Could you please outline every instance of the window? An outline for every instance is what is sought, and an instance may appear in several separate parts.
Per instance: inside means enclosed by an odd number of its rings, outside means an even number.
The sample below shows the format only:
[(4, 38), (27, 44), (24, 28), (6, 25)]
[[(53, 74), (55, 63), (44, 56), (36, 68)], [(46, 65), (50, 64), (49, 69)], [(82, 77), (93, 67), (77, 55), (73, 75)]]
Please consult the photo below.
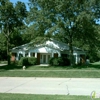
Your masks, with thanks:
[(50, 59), (50, 55), (48, 55), (48, 61)]
[(31, 57), (35, 57), (35, 53), (32, 52), (31, 55)]
[(28, 53), (25, 53), (25, 57), (29, 56), (28, 55)]

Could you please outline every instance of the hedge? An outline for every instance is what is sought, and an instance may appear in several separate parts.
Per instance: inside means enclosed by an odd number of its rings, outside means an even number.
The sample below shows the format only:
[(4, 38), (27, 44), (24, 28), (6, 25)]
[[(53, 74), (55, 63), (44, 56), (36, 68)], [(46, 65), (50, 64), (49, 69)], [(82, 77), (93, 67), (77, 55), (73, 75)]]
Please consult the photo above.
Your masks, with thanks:
[(31, 65), (36, 65), (37, 63), (37, 58), (33, 57), (22, 57), (19, 61), (19, 65), (23, 66), (26, 65), (24, 66)]
[(70, 65), (70, 60), (69, 59), (65, 57), (61, 57), (55, 58), (54, 57), (49, 60), (49, 64), (53, 66), (66, 66)]

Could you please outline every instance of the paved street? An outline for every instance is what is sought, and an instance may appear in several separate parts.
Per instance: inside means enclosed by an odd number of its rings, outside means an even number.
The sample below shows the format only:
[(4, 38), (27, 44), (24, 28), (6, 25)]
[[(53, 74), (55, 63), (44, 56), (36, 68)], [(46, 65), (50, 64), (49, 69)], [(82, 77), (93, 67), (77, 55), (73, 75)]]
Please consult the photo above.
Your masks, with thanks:
[(33, 77), (29, 78), (21, 77), (0, 77), (0, 93), (17, 93), (34, 94), (50, 94), (54, 95), (56, 94), (65, 95), (69, 94), (70, 95), (90, 95), (93, 90), (94, 92), (94, 90), (99, 93), (100, 93), (100, 78), (94, 79), (90, 78), (92, 79), (84, 78), (37, 78)]

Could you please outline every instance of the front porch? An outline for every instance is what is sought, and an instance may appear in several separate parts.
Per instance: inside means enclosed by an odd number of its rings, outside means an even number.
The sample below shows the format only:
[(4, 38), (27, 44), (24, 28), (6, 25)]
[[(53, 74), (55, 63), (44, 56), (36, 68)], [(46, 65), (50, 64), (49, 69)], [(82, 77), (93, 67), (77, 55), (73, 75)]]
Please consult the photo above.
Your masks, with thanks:
[[(42, 53), (28, 52), (29, 53), (21, 52), (19, 52), (11, 54), (13, 55), (12, 58), (14, 58), (14, 55), (16, 60), (20, 60), (21, 57), (33, 57), (37, 58), (38, 64), (48, 64), (49, 63), (49, 59), (53, 57), (57, 58), (58, 57), (68, 57), (68, 54), (61, 54), (60, 52), (56, 53)], [(84, 63), (86, 59), (85, 56), (85, 54), (80, 54), (74, 53), (75, 64), (77, 64), (81, 62)]]

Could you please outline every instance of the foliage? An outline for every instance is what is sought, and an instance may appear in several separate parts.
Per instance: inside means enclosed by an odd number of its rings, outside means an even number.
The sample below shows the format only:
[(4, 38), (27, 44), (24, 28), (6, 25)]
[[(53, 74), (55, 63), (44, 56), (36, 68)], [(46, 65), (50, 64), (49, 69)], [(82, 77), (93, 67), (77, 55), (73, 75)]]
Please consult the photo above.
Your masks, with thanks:
[(6, 38), (7, 43), (6, 48), (7, 46), (7, 54), (8, 56), (10, 52), (9, 51), (10, 47), (9, 49), (10, 45), (10, 39), (11, 35), (14, 31), (16, 29), (20, 29), (24, 28), (25, 24), (24, 21), (27, 15), (26, 7), (24, 3), (18, 1), (14, 6), (13, 3), (12, 3), (8, 0), (0, 0), (0, 29), (1, 33), (3, 33)]
[(37, 58), (33, 57), (28, 57), (28, 61), (29, 65), (36, 65), (37, 63)]
[(6, 39), (3, 34), (0, 34), (0, 60), (6, 60), (7, 59), (6, 46)]
[[(11, 34), (9, 38), (10, 40), (9, 39), (10, 44), (9, 48), (11, 51), (12, 48), (23, 44), (27, 42), (23, 39), (23, 34), (20, 34), (20, 31), (16, 29), (17, 30), (14, 30), (12, 34)], [(3, 33), (0, 33), (0, 39), (1, 37), (0, 42), (0, 60), (7, 60), (7, 43), (6, 38)]]
[(49, 60), (49, 64), (53, 66), (69, 66), (70, 64), (70, 63), (69, 59), (65, 57), (61, 57), (55, 58), (54, 57)]
[(49, 63), (52, 67), (53, 63), (54, 57), (53, 57), (49, 59)]
[[(91, 1), (85, 0), (65, 0), (52, 0), (54, 1), (49, 0), (48, 2), (45, 0), (40, 0), (32, 1), (34, 0), (29, 0), (30, 2), (30, 12), (28, 17), (28, 21), (31, 22), (31, 30), (33, 24), (33, 27), (36, 31), (39, 30), (37, 34), (39, 35), (40, 33), (51, 34), (57, 38), (56, 36), (58, 36), (58, 40), (60, 38), (65, 42), (69, 44), (69, 50), (70, 60), (72, 64), (73, 62), (72, 56), (73, 54), (73, 49), (72, 47), (75, 40), (79, 41), (77, 42), (84, 41), (84, 43), (90, 46), (91, 46), (92, 43), (93, 46), (97, 46), (98, 42), (98, 33), (96, 25), (96, 19), (97, 21), (100, 17), (100, 0), (89, 0)], [(80, 41), (79, 39), (80, 37)]]
[(17, 30), (13, 30), (15, 31), (10, 35), (10, 48), (9, 46), (10, 49), (17, 46), (24, 44), (25, 42), (23, 39), (23, 35), (21, 34), (19, 30), (15, 29)]
[(33, 40), (31, 41), (30, 46), (33, 46), (43, 44), (45, 45), (45, 43), (48, 39), (49, 40), (51, 39), (48, 37), (44, 37), (40, 36), (42, 37), (37, 37)]
[(60, 63), (59, 58), (54, 58), (52, 62), (54, 66), (58, 66)]
[[(73, 48), (72, 47), (73, 45), (81, 48), (89, 53), (89, 58), (90, 56), (91, 61), (99, 60), (100, 58), (96, 52), (98, 52), (100, 46), (98, 45), (100, 41), (99, 36), (100, 38), (100, 24), (98, 24), (100, 19), (100, 0), (48, 0), (48, 3), (47, 0), (29, 0), (29, 5), (30, 9), (28, 14), (27, 12), (25, 4), (21, 2), (17, 2), (15, 5), (8, 0), (0, 0), (0, 34), (1, 32), (5, 36), (1, 36), (1, 34), (0, 35), (1, 38), (0, 43), (0, 59), (6, 59), (9, 51), (12, 47), (20, 45), (31, 41), (35, 41), (34, 44), (42, 42), (46, 39), (41, 39), (41, 37), (49, 37), (47, 38), (53, 37), (59, 40), (68, 44), (69, 44), (69, 52), (71, 64), (74, 61), (71, 61), (73, 52)], [(27, 27), (25, 21), (27, 17)], [(8, 51), (7, 52), (7, 53), (4, 52)], [(26, 34), (21, 34), (24, 33)], [(95, 49), (92, 48), (94, 47)]]
[(37, 63), (37, 58), (31, 57), (23, 57), (19, 60), (19, 64), (17, 65), (25, 66), (32, 65), (36, 65)]
[(66, 57), (62, 57), (63, 62), (62, 65), (67, 66), (71, 65), (70, 64), (70, 60)]
[(22, 57), (19, 62), (19, 65), (24, 66), (29, 65), (28, 60), (28, 58), (26, 57)]

